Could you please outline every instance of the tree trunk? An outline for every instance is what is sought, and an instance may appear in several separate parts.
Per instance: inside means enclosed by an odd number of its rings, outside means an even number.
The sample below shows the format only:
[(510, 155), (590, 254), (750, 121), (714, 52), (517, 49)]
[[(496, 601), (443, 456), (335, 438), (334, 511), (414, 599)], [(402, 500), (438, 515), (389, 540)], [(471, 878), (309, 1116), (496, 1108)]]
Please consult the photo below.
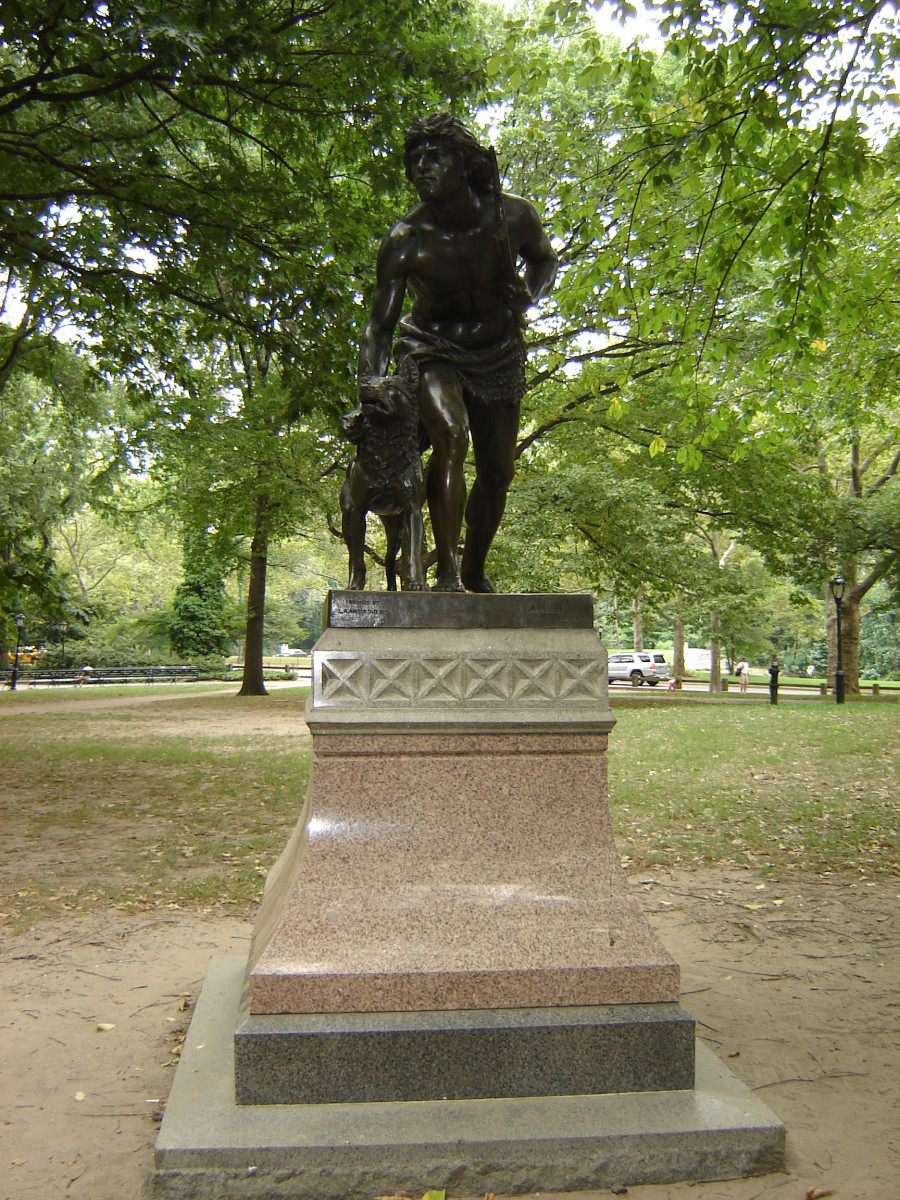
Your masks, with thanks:
[(841, 630), (842, 650), (842, 664), (844, 671), (844, 689), (846, 694), (860, 694), (859, 675), (860, 604), (861, 598), (854, 589), (848, 589), (843, 599), (841, 608), (842, 612)]
[[(7, 619), (5, 614), (0, 611), (0, 680), (4, 679), (9, 668), (8, 658), (9, 644), (7, 633)], [(11, 556), (5, 545), (0, 550), (0, 561), (8, 566)], [(10, 614), (15, 610), (11, 607)]]
[(257, 498), (254, 531), (251, 547), (243, 678), (239, 695), (263, 696), (268, 694), (265, 687), (263, 675), (263, 642), (268, 540), (268, 512), (269, 494), (260, 494)]
[(686, 672), (684, 654), (685, 647), (684, 624), (680, 618), (676, 618), (673, 624), (673, 650), (672, 675), (680, 679), (684, 678)]
[(710, 630), (711, 634), (710, 647), (710, 668), (709, 693), (719, 693), (722, 687), (721, 670), (721, 643), (718, 633), (718, 624), (716, 612), (710, 614)]
[[(851, 584), (849, 571), (848, 582), (841, 604), (841, 655), (844, 674), (844, 694), (860, 694), (859, 679), (860, 606), (864, 591)], [(829, 690), (834, 692), (837, 661), (837, 629), (836, 606), (828, 584), (824, 587), (826, 612), (827, 669), (826, 676)]]
[(633, 649), (636, 651), (644, 651), (642, 612), (641, 613), (642, 587), (638, 587), (632, 605), (633, 635)]

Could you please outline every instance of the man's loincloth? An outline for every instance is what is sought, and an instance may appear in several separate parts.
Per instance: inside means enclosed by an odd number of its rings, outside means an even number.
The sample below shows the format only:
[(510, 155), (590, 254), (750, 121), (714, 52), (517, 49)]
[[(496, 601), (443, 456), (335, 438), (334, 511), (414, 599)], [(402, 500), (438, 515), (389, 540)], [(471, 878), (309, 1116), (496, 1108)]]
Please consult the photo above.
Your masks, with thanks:
[(520, 331), (512, 322), (503, 338), (490, 346), (477, 350), (468, 349), (417, 327), (409, 315), (400, 322), (394, 350), (395, 362), (400, 363), (405, 356), (412, 356), (420, 367), (427, 362), (446, 363), (453, 368), (465, 393), (485, 403), (511, 405), (519, 403), (525, 391), (525, 350)]

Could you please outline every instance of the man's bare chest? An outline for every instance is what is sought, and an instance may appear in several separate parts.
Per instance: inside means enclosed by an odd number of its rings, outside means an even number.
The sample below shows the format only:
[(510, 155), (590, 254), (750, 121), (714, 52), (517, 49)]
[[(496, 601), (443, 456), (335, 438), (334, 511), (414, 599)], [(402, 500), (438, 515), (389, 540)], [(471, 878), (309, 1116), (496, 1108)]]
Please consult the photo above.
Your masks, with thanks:
[(421, 287), (429, 288), (435, 286), (456, 291), (465, 291), (469, 289), (496, 288), (501, 281), (503, 268), (496, 236), (493, 230), (486, 224), (478, 229), (459, 232), (427, 228), (419, 231), (408, 264), (409, 275)]

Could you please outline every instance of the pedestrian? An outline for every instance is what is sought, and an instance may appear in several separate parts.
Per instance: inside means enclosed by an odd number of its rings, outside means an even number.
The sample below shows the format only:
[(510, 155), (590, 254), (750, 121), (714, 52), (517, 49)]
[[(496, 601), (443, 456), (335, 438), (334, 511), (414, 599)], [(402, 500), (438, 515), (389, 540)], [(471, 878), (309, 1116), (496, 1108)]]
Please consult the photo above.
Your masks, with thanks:
[(740, 681), (740, 689), (741, 693), (746, 693), (748, 688), (750, 667), (745, 655), (740, 661), (737, 667), (737, 671)]

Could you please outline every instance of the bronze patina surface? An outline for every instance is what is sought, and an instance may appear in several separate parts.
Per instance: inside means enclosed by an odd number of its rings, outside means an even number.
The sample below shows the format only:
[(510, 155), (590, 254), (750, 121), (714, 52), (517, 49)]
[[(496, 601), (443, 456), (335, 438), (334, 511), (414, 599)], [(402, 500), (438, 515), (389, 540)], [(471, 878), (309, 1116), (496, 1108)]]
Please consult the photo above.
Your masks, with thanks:
[[(513, 475), (521, 399), (525, 389), (525, 349), (522, 337), (525, 311), (552, 288), (559, 262), (535, 208), (527, 199), (501, 191), (495, 156), (461, 122), (445, 113), (415, 121), (404, 139), (406, 174), (421, 198), (389, 231), (381, 243), (370, 315), (362, 333), (358, 361), (358, 409), (379, 404), (381, 381), (388, 375), (392, 354), (400, 374), (409, 358), (418, 366), (418, 414), (423, 443), (432, 447), (426, 473), (426, 492), (435, 546), (437, 591), (489, 593), (495, 590), (485, 571), (486, 557), (501, 520)], [(467, 496), (464, 469), (470, 435), (475, 457), (475, 480)], [(350, 588), (361, 589), (365, 583), (358, 559), (351, 566)], [(461, 560), (459, 546), (464, 518), (466, 527)], [(524, 263), (524, 278), (516, 272)]]

